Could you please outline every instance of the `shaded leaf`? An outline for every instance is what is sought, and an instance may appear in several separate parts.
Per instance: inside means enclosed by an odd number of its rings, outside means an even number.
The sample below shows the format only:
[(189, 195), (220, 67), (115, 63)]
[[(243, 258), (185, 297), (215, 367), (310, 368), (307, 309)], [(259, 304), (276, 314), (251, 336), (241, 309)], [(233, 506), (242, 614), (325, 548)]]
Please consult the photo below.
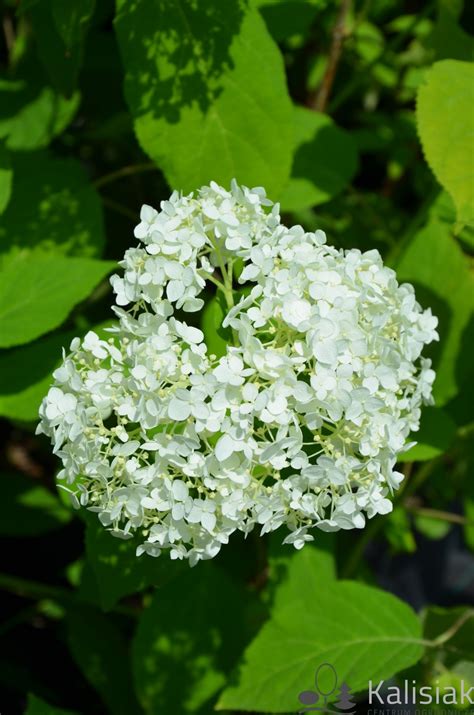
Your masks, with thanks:
[(295, 107), (294, 112), (295, 139), (296, 147), (290, 181), (284, 191), (281, 199), (282, 209), (288, 211), (298, 210), (323, 203), (339, 193), (348, 185), (356, 172), (358, 160), (356, 145), (350, 134), (336, 125), (327, 115), (309, 110), (302, 107)]
[(340, 680), (349, 683), (354, 691), (365, 690), (368, 680), (385, 679), (416, 662), (423, 653), (420, 624), (414, 612), (404, 603), (388, 593), (358, 583), (345, 581), (328, 581), (324, 586), (299, 582), (293, 587), (293, 596), (280, 600), (277, 596), (270, 620), (266, 623), (246, 651), (237, 682), (226, 689), (218, 702), (218, 709), (238, 709), (277, 712), (295, 711), (298, 706), (298, 694), (312, 686), (316, 668), (327, 661), (334, 666)]
[(66, 47), (71, 47), (82, 42), (86, 30), (94, 9), (95, 0), (70, 0), (66, 3), (61, 0), (52, 0), (51, 7), (52, 15), (57, 29)]
[(446, 667), (450, 667), (461, 660), (469, 660), (472, 656), (472, 645), (474, 641), (474, 609), (465, 607), (443, 608), (431, 605), (423, 614), (423, 625), (424, 637), (428, 640), (434, 640), (443, 635), (443, 641), (440, 647), (444, 648), (443, 660)]
[(0, 504), (0, 533), (9, 536), (29, 536), (41, 534), (61, 527), (71, 519), (71, 512), (63, 506), (57, 497), (43, 486), (20, 474), (5, 473), (1, 475), (2, 497)]
[(82, 258), (67, 258), (38, 251), (24, 251), (4, 255), (0, 260), (0, 347), (8, 347), (28, 342), (60, 325), (75, 305), (87, 297), (92, 290), (116, 265), (115, 263)]
[(16, 155), (13, 160), (13, 167), (16, 175), (14, 192), (9, 205), (0, 222), (0, 251), (6, 251), (12, 246), (53, 249), (58, 253), (88, 257), (95, 257), (101, 254), (105, 240), (102, 210), (99, 196), (90, 183), (85, 172), (80, 163), (73, 159), (54, 159), (44, 153)]
[(0, 415), (13, 419), (28, 421), (35, 421), (38, 417), (38, 410), (41, 402), (53, 380), (52, 373), (61, 361), (61, 348), (68, 349), (71, 341), (75, 336), (75, 331), (51, 335), (25, 346), (5, 351), (0, 351)]
[(88, 681), (100, 694), (110, 713), (114, 715), (133, 715), (141, 711), (134, 694), (129, 653), (126, 642), (112, 620), (91, 607), (83, 605), (69, 608), (66, 620), (68, 642), (74, 659)]
[(33, 694), (28, 694), (27, 708), (24, 715), (74, 715), (72, 711), (52, 706)]
[(95, 576), (100, 597), (101, 606), (107, 610), (111, 608), (124, 596), (141, 591), (151, 585), (161, 585), (178, 575), (183, 568), (182, 562), (172, 561), (166, 556), (155, 558), (145, 554), (140, 557), (136, 557), (137, 539), (123, 540), (111, 535), (99, 521), (96, 514), (86, 513), (86, 552), (88, 562), (91, 566)]
[(474, 222), (474, 163), (472, 159), (472, 145), (474, 134), (474, 66), (470, 63), (451, 60), (444, 60), (436, 63), (427, 73), (425, 82), (419, 89), (417, 101), (417, 119), (418, 129), (426, 159), (439, 182), (452, 196), (456, 205), (458, 222), (462, 224)]
[(423, 461), (432, 459), (447, 451), (451, 445), (456, 435), (456, 425), (454, 421), (447, 412), (441, 409), (433, 407), (424, 407), (422, 411), (420, 427), (419, 431), (411, 434), (407, 441), (416, 441), (417, 444), (405, 452), (398, 455), (398, 462)]
[(211, 699), (226, 682), (226, 677), (246, 643), (251, 625), (248, 621), (248, 596), (242, 586), (234, 582), (212, 562), (203, 562), (194, 570), (187, 568), (183, 574), (172, 583), (159, 589), (140, 619), (133, 645), (133, 664), (136, 687), (141, 703), (147, 713), (199, 713), (206, 715), (212, 711)]
[(163, 169), (170, 186), (187, 191), (195, 189), (213, 179), (227, 187), (233, 177), (247, 185), (264, 185), (270, 197), (277, 199), (289, 175), (292, 148), (291, 105), (287, 91), (282, 58), (257, 10), (241, 0), (211, 0), (199, 5), (186, 0), (171, 5), (161, 0), (151, 3), (141, 0), (131, 3), (119, 0), (116, 27), (126, 72), (125, 91), (141, 147)]
[(79, 106), (80, 96), (77, 92), (73, 94), (68, 98), (63, 97), (52, 88), (43, 84), (41, 76), (31, 75), (27, 73), (27, 79), (22, 78), (14, 81), (0, 80), (0, 137), (5, 138), (6, 146), (12, 150), (34, 150), (47, 146), (53, 138), (62, 132), (72, 120)]

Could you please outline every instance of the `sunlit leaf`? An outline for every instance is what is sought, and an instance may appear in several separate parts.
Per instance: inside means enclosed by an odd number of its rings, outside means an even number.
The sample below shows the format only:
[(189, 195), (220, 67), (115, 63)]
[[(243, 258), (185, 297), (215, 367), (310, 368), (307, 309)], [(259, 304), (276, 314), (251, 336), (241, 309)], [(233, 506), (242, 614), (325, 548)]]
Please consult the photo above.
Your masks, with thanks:
[(0, 481), (3, 497), (0, 503), (0, 534), (11, 536), (29, 536), (41, 534), (61, 527), (71, 519), (71, 511), (65, 508), (54, 494), (39, 483), (18, 473), (2, 473), (0, 477)]
[(456, 205), (458, 222), (462, 224), (474, 222), (474, 163), (472, 159), (472, 148), (474, 136), (474, 65), (470, 63), (451, 60), (444, 60), (436, 63), (427, 73), (425, 82), (419, 89), (417, 103), (417, 117), (418, 129), (426, 159), (439, 182), (452, 196)]
[(171, 186), (188, 191), (214, 180), (228, 186), (232, 178), (247, 185), (263, 185), (272, 199), (277, 199), (289, 175), (292, 151), (291, 105), (287, 92), (282, 58), (257, 10), (242, 0), (212, 0), (197, 4), (187, 0), (172, 4), (159, 0), (152, 3), (141, 0), (131, 3), (119, 0), (116, 27), (126, 72), (125, 91), (141, 146), (163, 170)]
[(86, 298), (97, 284), (115, 267), (115, 263), (82, 258), (67, 258), (38, 251), (23, 250), (0, 257), (0, 347), (10, 347), (28, 342), (51, 330), (61, 324), (75, 305)]

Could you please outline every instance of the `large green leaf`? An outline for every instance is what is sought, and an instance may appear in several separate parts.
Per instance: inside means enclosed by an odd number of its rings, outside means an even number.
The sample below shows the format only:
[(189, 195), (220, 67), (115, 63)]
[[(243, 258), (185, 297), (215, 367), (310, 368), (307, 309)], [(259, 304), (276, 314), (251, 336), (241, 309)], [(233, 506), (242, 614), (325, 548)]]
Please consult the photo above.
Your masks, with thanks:
[(366, 689), (368, 680), (386, 679), (417, 661), (423, 652), (420, 624), (414, 612), (404, 603), (388, 593), (359, 583), (327, 580), (324, 584), (314, 580), (300, 581), (287, 591), (288, 597), (276, 599), (271, 617), (247, 649), (237, 682), (226, 689), (219, 700), (218, 708), (272, 712), (295, 712), (298, 707), (298, 693), (311, 689), (317, 667), (329, 662), (336, 670), (339, 682), (346, 681), (354, 692)]
[(26, 247), (39, 247), (53, 250), (57, 253), (90, 257), (95, 257), (101, 254), (105, 239), (101, 204), (97, 193), (90, 183), (85, 172), (80, 163), (73, 159), (53, 159), (44, 153), (16, 155), (13, 160), (15, 182), (13, 195), (6, 211), (0, 221), (0, 253), (15, 245)]
[(39, 483), (20, 474), (5, 473), (0, 476), (0, 482), (3, 496), (0, 505), (0, 534), (11, 536), (30, 536), (44, 533), (61, 527), (71, 519), (71, 512), (63, 506), (56, 496)]
[(469, 379), (469, 375), (472, 370), (472, 361), (469, 356), (468, 349), (472, 327), (472, 315), (474, 300), (474, 281), (468, 263), (459, 246), (451, 236), (448, 226), (436, 220), (432, 220), (418, 232), (405, 249), (396, 267), (399, 280), (408, 281), (414, 284), (418, 299), (425, 308), (431, 307), (434, 314), (438, 316), (440, 341), (425, 351), (433, 357), (437, 376), (434, 388), (434, 394), (437, 406), (441, 406), (456, 394)]
[(86, 512), (86, 551), (88, 562), (91, 566), (95, 577), (102, 607), (107, 610), (111, 608), (124, 596), (141, 591), (151, 585), (161, 585), (172, 579), (182, 570), (183, 566), (181, 562), (171, 561), (166, 554), (157, 558), (146, 555), (136, 556), (137, 543), (135, 539), (123, 540), (113, 536), (105, 529), (99, 521), (96, 514)]
[(28, 342), (60, 325), (66, 318), (73, 307), (88, 296), (92, 290), (117, 264), (112, 262), (81, 258), (67, 258), (38, 251), (24, 250), (7, 254), (0, 259), (0, 347), (10, 347)]
[(444, 60), (434, 64), (426, 76), (425, 81), (419, 89), (417, 103), (417, 125), (426, 159), (439, 182), (452, 196), (456, 205), (458, 222), (462, 224), (474, 222), (474, 170), (473, 151), (474, 129), (474, 64), (452, 60)]
[(72, 655), (85, 677), (100, 694), (111, 715), (135, 715), (141, 712), (134, 694), (131, 673), (129, 652), (124, 638), (111, 619), (89, 606), (82, 605), (69, 608), (66, 620), (68, 641)]
[(49, 86), (45, 86), (41, 76), (34, 72), (16, 80), (0, 80), (0, 137), (5, 138), (6, 146), (13, 150), (34, 150), (47, 146), (53, 138), (62, 132), (71, 121), (78, 108), (80, 96), (77, 92), (67, 98), (62, 96)]
[(38, 411), (41, 401), (47, 392), (52, 381), (52, 373), (61, 360), (61, 352), (62, 348), (68, 349), (71, 341), (75, 335), (74, 330), (45, 337), (30, 344), (9, 350), (0, 351), (0, 415), (13, 419), (25, 421), (35, 421), (38, 416)]
[(143, 148), (163, 170), (171, 186), (188, 191), (214, 180), (228, 186), (232, 177), (247, 185), (264, 185), (271, 197), (277, 199), (289, 176), (292, 148), (291, 105), (287, 91), (282, 58), (257, 10), (242, 0), (208, 0), (205, 4), (182, 0), (172, 3), (161, 0), (118, 1), (116, 27), (126, 72), (125, 93), (134, 118), (137, 135)]
[(294, 112), (295, 140), (296, 148), (290, 181), (284, 191), (281, 199), (282, 209), (290, 211), (297, 210), (323, 203), (339, 193), (349, 184), (357, 168), (358, 159), (356, 145), (350, 134), (336, 125), (327, 115), (309, 110), (302, 107), (295, 107)]
[(10, 199), (11, 194), (13, 173), (11, 165), (10, 155), (4, 145), (0, 142), (0, 214), (2, 214), (7, 206)]
[(228, 674), (246, 643), (251, 623), (252, 608), (248, 611), (248, 596), (244, 587), (232, 581), (216, 564), (207, 562), (198, 565), (195, 571), (187, 568), (184, 573), (172, 583), (157, 590), (150, 604), (140, 619), (133, 646), (133, 664), (137, 693), (146, 713), (198, 713), (205, 715), (213, 711), (210, 700), (225, 683)]

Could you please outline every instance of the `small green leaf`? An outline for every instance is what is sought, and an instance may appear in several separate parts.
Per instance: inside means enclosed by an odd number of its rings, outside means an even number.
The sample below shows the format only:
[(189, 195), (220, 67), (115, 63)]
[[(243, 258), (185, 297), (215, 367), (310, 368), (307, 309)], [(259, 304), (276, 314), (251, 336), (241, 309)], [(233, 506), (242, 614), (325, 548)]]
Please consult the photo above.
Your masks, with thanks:
[(211, 0), (197, 4), (189, 0), (176, 3), (117, 0), (116, 29), (126, 72), (125, 94), (134, 119), (138, 139), (145, 152), (162, 168), (171, 186), (186, 191), (193, 190), (213, 179), (227, 187), (233, 177), (247, 186), (263, 185), (272, 199), (277, 199), (289, 176), (292, 150), (291, 103), (288, 95), (282, 57), (257, 10), (242, 0)]
[(323, 203), (340, 193), (350, 182), (356, 172), (358, 161), (356, 145), (350, 134), (336, 125), (327, 115), (309, 110), (302, 107), (295, 107), (294, 112), (295, 140), (296, 147), (290, 181), (284, 191), (281, 199), (282, 209), (286, 211), (295, 211)]
[(111, 619), (89, 606), (82, 605), (68, 608), (66, 621), (68, 641), (72, 655), (85, 677), (98, 692), (112, 715), (138, 715), (140, 708), (134, 694), (128, 649), (124, 638)]
[(109, 610), (124, 596), (141, 591), (151, 585), (161, 585), (178, 575), (184, 566), (181, 562), (171, 561), (167, 555), (156, 558), (144, 554), (140, 557), (136, 557), (137, 539), (123, 540), (113, 536), (102, 525), (95, 514), (86, 512), (86, 550), (88, 563), (92, 566), (99, 592), (101, 605), (105, 610)]
[(63, 709), (52, 706), (48, 703), (36, 696), (30, 693), (28, 696), (27, 707), (24, 715), (74, 715), (73, 711)]
[(3, 497), (0, 503), (0, 534), (11, 536), (29, 536), (41, 534), (61, 527), (71, 519), (71, 512), (64, 507), (55, 495), (40, 484), (19, 474), (4, 473), (0, 476), (0, 480)]
[(11, 81), (1, 80), (0, 85), (0, 137), (5, 137), (6, 146), (12, 150), (34, 150), (47, 146), (53, 138), (62, 132), (71, 121), (77, 110), (80, 100), (80, 95), (76, 92), (68, 98), (63, 97), (50, 87), (42, 84), (40, 79), (34, 76), (26, 80)]
[(11, 194), (13, 174), (9, 153), (3, 144), (0, 142), (0, 215), (4, 212), (9, 202)]
[(95, 258), (101, 254), (105, 240), (101, 202), (97, 193), (90, 183), (81, 164), (73, 159), (53, 159), (45, 153), (17, 154), (13, 160), (15, 183), (12, 199), (0, 223), (0, 252), (8, 251), (11, 246), (42, 248), (63, 254)]
[(418, 129), (426, 159), (439, 182), (452, 196), (456, 205), (458, 224), (474, 223), (474, 163), (472, 159), (472, 147), (474, 136), (474, 66), (470, 63), (451, 60), (444, 60), (434, 64), (427, 74), (425, 83), (419, 89), (417, 103), (417, 119)]
[(226, 354), (227, 347), (231, 340), (231, 330), (222, 328), (222, 323), (227, 313), (225, 302), (219, 293), (211, 299), (206, 305), (202, 314), (201, 327), (204, 333), (206, 343), (208, 350), (208, 354), (215, 354), (218, 358)]
[(186, 569), (184, 573), (172, 583), (157, 590), (149, 606), (144, 612), (139, 622), (133, 645), (133, 666), (137, 693), (146, 713), (198, 713), (206, 715), (212, 711), (211, 699), (225, 683), (228, 675), (248, 639), (249, 627), (248, 596), (244, 587), (234, 582), (212, 562), (199, 563), (196, 570)]
[(415, 614), (407, 605), (390, 594), (358, 583), (329, 580), (324, 584), (304, 580), (294, 584), (291, 597), (279, 599), (277, 594), (271, 617), (245, 652), (243, 663), (236, 683), (228, 686), (218, 702), (218, 709), (252, 710), (270, 712), (294, 712), (298, 707), (298, 694), (312, 686), (316, 669), (323, 663), (332, 663), (341, 682), (345, 680), (355, 692), (366, 689), (368, 680), (385, 679), (418, 661), (423, 652), (420, 624)]
[(452, 524), (441, 519), (432, 518), (418, 514), (414, 518), (414, 523), (417, 531), (430, 540), (439, 540), (444, 538), (448, 534), (452, 527)]
[(415, 440), (418, 443), (407, 451), (400, 454), (398, 458), (398, 462), (426, 461), (434, 458), (444, 453), (448, 450), (452, 443), (456, 434), (456, 425), (454, 421), (447, 412), (441, 409), (433, 407), (424, 407), (422, 413), (420, 427), (419, 431), (411, 434), (407, 441)]
[(67, 258), (38, 251), (29, 251), (25, 250), (0, 257), (0, 347), (8, 347), (28, 342), (60, 325), (66, 318), (73, 307), (88, 296), (94, 287), (117, 265), (113, 262), (101, 261), (82, 258)]

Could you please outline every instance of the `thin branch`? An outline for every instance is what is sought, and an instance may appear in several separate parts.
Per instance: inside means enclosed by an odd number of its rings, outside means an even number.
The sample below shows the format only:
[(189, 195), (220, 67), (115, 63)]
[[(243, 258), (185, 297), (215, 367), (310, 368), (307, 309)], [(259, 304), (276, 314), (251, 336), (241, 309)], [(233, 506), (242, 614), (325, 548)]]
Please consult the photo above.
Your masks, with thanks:
[(95, 188), (101, 188), (106, 185), (120, 179), (137, 174), (152, 171), (156, 171), (157, 169), (156, 165), (150, 162), (145, 163), (129, 165), (98, 178), (94, 183)]
[(468, 519), (462, 515), (426, 507), (412, 506), (408, 504), (406, 506), (407, 511), (415, 515), (422, 516), (435, 520), (443, 521), (455, 524), (468, 525), (474, 526), (474, 521)]
[(309, 106), (316, 111), (324, 112), (326, 108), (329, 98), (335, 77), (342, 50), (343, 43), (346, 36), (346, 19), (351, 7), (351, 0), (341, 0), (341, 3), (337, 19), (332, 34), (332, 38), (326, 70), (319, 89), (314, 99), (310, 100)]

